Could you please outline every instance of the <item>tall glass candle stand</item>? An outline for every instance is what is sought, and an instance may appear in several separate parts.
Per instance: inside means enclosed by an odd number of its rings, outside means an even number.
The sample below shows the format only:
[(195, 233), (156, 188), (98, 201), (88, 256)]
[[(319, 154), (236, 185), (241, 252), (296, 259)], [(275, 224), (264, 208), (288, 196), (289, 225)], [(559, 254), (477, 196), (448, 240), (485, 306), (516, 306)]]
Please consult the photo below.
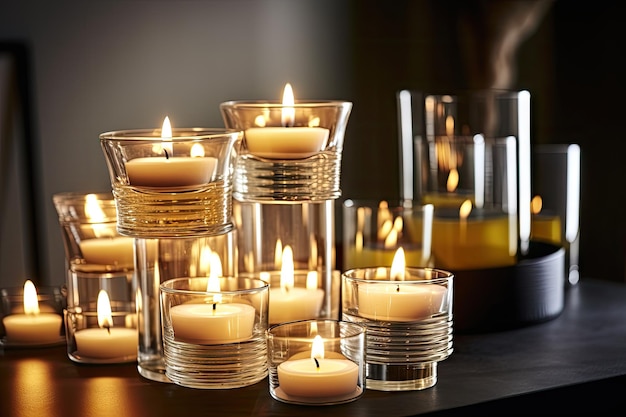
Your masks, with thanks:
[(353, 103), (338, 101), (299, 102), (287, 97), (290, 89), (286, 85), (283, 103), (254, 101), (249, 102), (235, 101), (222, 103), (220, 107), (226, 127), (244, 131), (244, 138), (236, 164), (234, 184), (234, 216), (237, 233), (239, 268), (240, 274), (248, 274), (270, 282), (270, 325), (285, 321), (324, 318), (336, 319), (339, 315), (340, 273), (335, 270), (334, 201), (341, 193), (339, 188), (341, 156), (345, 131)]
[(179, 277), (204, 276), (216, 265), (211, 263), (211, 253), (219, 254), (222, 272), (230, 274), (233, 263), (232, 184), (233, 162), (243, 133), (237, 130), (196, 128), (166, 129), (166, 123), (162, 129), (141, 129), (109, 132), (99, 135), (108, 167), (118, 211), (117, 226), (119, 233), (135, 238), (135, 265), (137, 285), (136, 299), (139, 337), (138, 370), (142, 376), (157, 381), (170, 382), (165, 373), (159, 293), (159, 285), (166, 280)]

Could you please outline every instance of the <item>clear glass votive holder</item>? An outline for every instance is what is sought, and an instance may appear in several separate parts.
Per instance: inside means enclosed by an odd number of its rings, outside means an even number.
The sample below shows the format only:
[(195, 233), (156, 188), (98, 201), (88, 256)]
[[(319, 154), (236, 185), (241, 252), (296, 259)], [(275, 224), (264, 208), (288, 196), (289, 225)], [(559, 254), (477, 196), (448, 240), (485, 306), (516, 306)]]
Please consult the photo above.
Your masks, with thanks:
[(268, 375), (265, 333), (267, 329), (269, 285), (263, 281), (243, 278), (210, 276), (203, 278), (182, 277), (163, 282), (160, 287), (165, 374), (173, 382), (182, 386), (205, 389), (221, 389), (245, 387), (258, 382)]
[(64, 287), (46, 286), (37, 287), (30, 281), (26, 281), (23, 287), (12, 287), (0, 289), (0, 347), (12, 348), (57, 346), (65, 343), (65, 338), (63, 326), (63, 310), (66, 305), (66, 292)]
[(269, 201), (317, 201), (335, 199), (341, 195), (340, 183), (341, 157), (346, 127), (352, 107), (350, 102), (328, 100), (310, 101), (306, 102), (294, 100), (293, 104), (275, 101), (230, 101), (219, 104), (226, 127), (244, 131), (244, 138), (236, 163), (233, 197), (240, 201), (258, 202)]
[(403, 248), (408, 266), (421, 267), (432, 267), (434, 263), (432, 251), (433, 206), (429, 204), (425, 205), (417, 205), (410, 201), (392, 201), (356, 200), (348, 199), (343, 202), (343, 270), (366, 267), (379, 266), (391, 266), (396, 251), (399, 247)]
[(171, 134), (163, 133), (162, 129), (140, 129), (108, 132), (100, 134), (100, 140), (109, 171), (114, 196), (117, 203), (118, 232), (123, 235), (139, 238), (193, 237), (204, 234), (212, 235), (223, 234), (233, 229), (231, 220), (232, 208), (231, 204), (233, 165), (242, 132), (233, 129), (181, 128), (172, 130)]
[(73, 283), (74, 297), (64, 312), (68, 356), (73, 362), (85, 364), (102, 364), (125, 363), (137, 361), (138, 347), (137, 316), (136, 311), (134, 293), (128, 291), (129, 281), (132, 277), (113, 273), (94, 273), (82, 273)]
[(362, 396), (366, 388), (365, 369), (365, 328), (359, 324), (332, 320), (307, 320), (284, 323), (272, 326), (267, 331), (267, 340), (269, 363), (269, 385), (270, 395), (278, 401), (294, 404), (319, 406), (340, 404), (355, 401)]
[(397, 272), (389, 267), (351, 269), (343, 273), (342, 290), (342, 320), (362, 324), (366, 329), (366, 373), (368, 389), (387, 391), (421, 390), (434, 386), (437, 381), (437, 364), (452, 354), (453, 334), (452, 324), (453, 276), (451, 272), (436, 269), (407, 267)]

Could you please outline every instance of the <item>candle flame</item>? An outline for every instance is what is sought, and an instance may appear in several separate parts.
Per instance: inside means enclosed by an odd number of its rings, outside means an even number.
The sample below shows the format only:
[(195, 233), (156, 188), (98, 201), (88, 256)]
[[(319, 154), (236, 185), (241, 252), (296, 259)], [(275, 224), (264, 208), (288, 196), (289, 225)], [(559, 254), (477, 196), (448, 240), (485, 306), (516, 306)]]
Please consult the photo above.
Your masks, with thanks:
[(472, 210), (472, 204), (471, 200), (465, 200), (462, 204), (459, 211), (459, 217), (462, 219), (467, 219), (469, 216)]
[(449, 136), (453, 136), (454, 134), (454, 126), (455, 124), (454, 119), (452, 115), (448, 115), (445, 120), (446, 131), (446, 135)]
[(316, 335), (313, 340), (311, 351), (311, 358), (314, 359), (323, 359), (325, 354), (324, 343), (323, 339), (320, 335)]
[(97, 302), (97, 310), (98, 324), (100, 328), (108, 328), (113, 327), (113, 322), (111, 306), (110, 301), (108, 294), (105, 290), (100, 290), (98, 295)]
[(37, 292), (34, 284), (31, 280), (27, 280), (24, 285), (23, 301), (25, 314), (39, 314), (40, 311), (39, 306)]
[(291, 84), (287, 83), (284, 88), (282, 104), (283, 104), (282, 112), (281, 117), (281, 122), (282, 126), (289, 127), (293, 126), (295, 122), (295, 111), (294, 107), (295, 102), (293, 90)]
[(87, 194), (86, 197), (85, 208), (85, 214), (89, 221), (93, 223), (92, 228), (94, 232), (95, 237), (103, 237), (108, 236), (112, 237), (112, 230), (102, 223), (104, 223), (106, 219), (106, 215), (102, 209), (98, 199), (95, 194)]
[(167, 158), (173, 154), (173, 146), (171, 142), (172, 136), (172, 129), (169, 117), (166, 116), (163, 122), (161, 132), (161, 137), (162, 141), (161, 146)]
[(537, 195), (532, 198), (531, 203), (531, 213), (533, 214), (537, 214), (541, 212), (542, 208), (542, 198), (538, 195)]
[(459, 174), (457, 169), (453, 167), (450, 171), (446, 185), (446, 188), (448, 192), (454, 192), (458, 186), (459, 182)]
[(285, 292), (294, 287), (294, 271), (293, 252), (290, 246), (286, 245), (283, 251), (280, 283), (281, 289)]
[(258, 127), (265, 127), (266, 123), (266, 117), (262, 115), (257, 115), (254, 121), (254, 125)]
[(207, 292), (217, 293), (213, 295), (213, 303), (218, 303), (222, 301), (220, 281), (219, 277), (223, 276), (222, 265), (221, 260), (219, 256), (216, 252), (211, 251), (209, 255), (210, 261), (210, 274), (208, 278), (207, 285)]
[(404, 249), (401, 247), (399, 247), (396, 252), (393, 259), (390, 271), (390, 280), (404, 280), (405, 272), (405, 264), (406, 266)]

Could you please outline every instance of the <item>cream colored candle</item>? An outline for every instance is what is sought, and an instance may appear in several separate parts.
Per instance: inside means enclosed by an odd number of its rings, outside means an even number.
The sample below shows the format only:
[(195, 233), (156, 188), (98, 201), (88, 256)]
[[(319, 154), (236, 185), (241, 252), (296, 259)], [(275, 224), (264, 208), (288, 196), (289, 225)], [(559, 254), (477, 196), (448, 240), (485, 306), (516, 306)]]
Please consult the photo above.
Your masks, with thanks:
[(83, 240), (79, 245), (86, 264), (109, 265), (116, 265), (122, 267), (127, 267), (132, 268), (134, 263), (134, 239), (130, 237), (107, 237)]
[(5, 329), (7, 342), (14, 344), (48, 344), (58, 342), (61, 337), (61, 333), (62, 318), (59, 314), (49, 313), (40, 313), (38, 299), (36, 289), (32, 281), (26, 280), (24, 287), (24, 314), (12, 314), (3, 318), (3, 324)]
[(182, 304), (171, 307), (170, 312), (175, 340), (196, 344), (221, 344), (241, 342), (250, 339), (253, 333), (255, 314), (255, 309), (250, 305), (239, 303), (225, 303), (193, 304)]
[[(310, 357), (299, 359), (302, 355), (297, 355), (278, 365), (277, 370), (279, 389), (286, 394), (293, 397), (303, 397), (322, 402), (329, 399), (348, 395), (354, 393), (357, 389), (359, 369), (357, 364), (347, 359), (325, 358), (323, 350), (323, 339), (318, 335), (314, 340)], [(321, 351), (319, 346), (321, 342), (322, 346)]]

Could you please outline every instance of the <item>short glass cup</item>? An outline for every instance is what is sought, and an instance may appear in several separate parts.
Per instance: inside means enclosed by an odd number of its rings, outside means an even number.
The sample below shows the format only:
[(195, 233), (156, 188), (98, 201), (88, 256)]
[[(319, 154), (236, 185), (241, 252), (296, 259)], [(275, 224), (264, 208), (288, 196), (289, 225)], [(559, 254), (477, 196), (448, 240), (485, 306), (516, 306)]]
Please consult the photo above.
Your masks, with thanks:
[(270, 395), (280, 402), (304, 405), (331, 405), (351, 402), (360, 398), (365, 390), (365, 328), (358, 324), (332, 320), (305, 320), (278, 324), (270, 327), (267, 331), (269, 365)]
[(0, 347), (12, 348), (57, 346), (65, 343), (65, 338), (63, 326), (63, 310), (66, 305), (66, 291), (65, 287), (46, 286), (36, 287), (31, 281), (27, 281), (23, 287), (12, 287), (0, 289)]
[(343, 273), (342, 290), (342, 320), (358, 323), (366, 327), (366, 372), (368, 389), (388, 391), (420, 390), (434, 386), (437, 381), (437, 364), (451, 355), (453, 338), (452, 323), (453, 276), (451, 272), (436, 269), (407, 267), (401, 276), (396, 276), (392, 268), (383, 267), (350, 269)]
[(265, 336), (268, 314), (269, 284), (259, 280), (229, 277), (182, 277), (162, 282), (160, 289), (165, 375), (173, 382), (182, 386), (205, 389), (237, 388), (254, 384), (267, 376), (267, 352)]

